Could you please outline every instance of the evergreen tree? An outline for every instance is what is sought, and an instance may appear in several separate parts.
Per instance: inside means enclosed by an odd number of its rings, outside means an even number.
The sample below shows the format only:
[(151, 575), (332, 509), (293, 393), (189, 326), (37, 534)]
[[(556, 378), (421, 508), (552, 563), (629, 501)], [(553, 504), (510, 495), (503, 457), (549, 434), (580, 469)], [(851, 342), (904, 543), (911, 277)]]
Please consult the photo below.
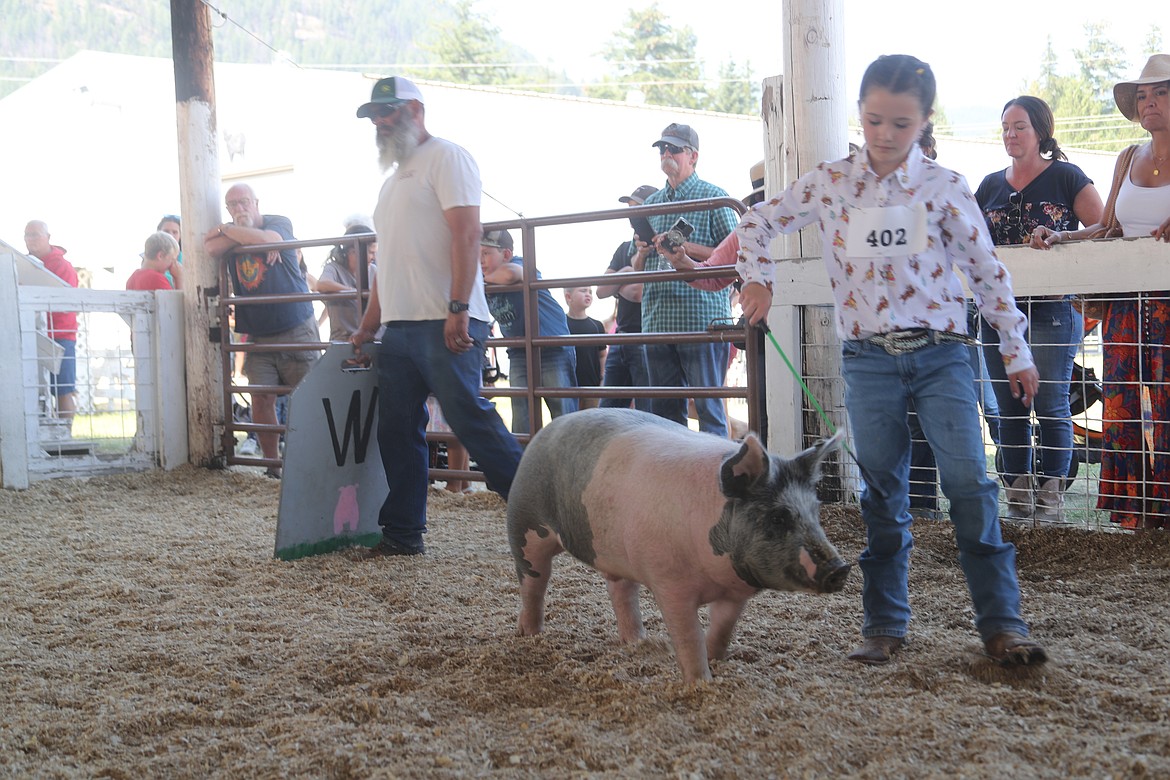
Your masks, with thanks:
[(740, 67), (730, 59), (720, 66), (718, 82), (710, 92), (706, 107), (710, 110), (727, 113), (759, 116), (761, 108), (760, 103), (760, 87), (750, 78), (750, 63)]
[(501, 66), (507, 62), (506, 51), (500, 42), (500, 30), (485, 17), (473, 9), (473, 0), (458, 0), (454, 9), (454, 18), (438, 25), (432, 42), (423, 46), (435, 61), (456, 67), (438, 68), (430, 72), (430, 78), (468, 84), (505, 84), (516, 80), (514, 68)]
[(1108, 22), (1087, 22), (1084, 27), (1087, 43), (1086, 49), (1073, 49), (1084, 85), (1089, 89), (1091, 98), (1100, 106), (1101, 113), (1105, 113), (1114, 107), (1112, 95), (1112, 86), (1123, 78), (1126, 67), (1126, 60), (1123, 48), (1107, 36)]
[(1163, 52), (1162, 35), (1160, 28), (1155, 24), (1147, 32), (1143, 44), (1143, 52), (1146, 57)]
[(1062, 146), (1117, 150), (1132, 142), (1135, 130), (1118, 114), (1112, 95), (1113, 85), (1124, 77), (1126, 62), (1122, 48), (1107, 36), (1107, 22), (1089, 22), (1084, 27), (1088, 46), (1074, 50), (1077, 65), (1074, 74), (1062, 74), (1057, 71), (1055, 54), (1051, 36), (1042, 59), (1038, 78), (1025, 86), (1026, 93), (1044, 99), (1052, 109), (1056, 120), (1055, 136)]
[(642, 10), (631, 10), (627, 21), (615, 34), (603, 53), (614, 72), (613, 78), (600, 85), (586, 89), (586, 94), (593, 97), (625, 101), (629, 89), (639, 90), (647, 103), (700, 109), (707, 108), (707, 95), (702, 87), (700, 69), (696, 58), (697, 38), (689, 26), (674, 29), (656, 2)]

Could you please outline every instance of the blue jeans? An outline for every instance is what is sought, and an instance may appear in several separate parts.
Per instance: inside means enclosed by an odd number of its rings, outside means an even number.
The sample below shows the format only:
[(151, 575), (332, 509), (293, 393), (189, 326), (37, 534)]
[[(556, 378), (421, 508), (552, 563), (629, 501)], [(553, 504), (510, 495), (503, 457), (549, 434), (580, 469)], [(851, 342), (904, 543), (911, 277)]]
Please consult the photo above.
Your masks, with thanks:
[(1000, 455), (1004, 481), (1009, 484), (1019, 476), (1032, 474), (1036, 470), (1033, 449), (1033, 426), (1031, 418), (1033, 411), (1040, 428), (1039, 471), (1043, 478), (1066, 478), (1071, 465), (1073, 437), (1069, 395), (1073, 363), (1083, 337), (1083, 317), (1072, 306), (1069, 300), (1039, 300), (1021, 301), (1020, 307), (1028, 317), (1029, 325), (1026, 335), (1040, 379), (1039, 389), (1029, 408), (1012, 396), (999, 350), (999, 334), (985, 322), (982, 335), (989, 373), (1000, 414)]
[(427, 395), (433, 392), (450, 427), (483, 471), (489, 488), (507, 498), (522, 450), (489, 401), (480, 395), (482, 358), (489, 325), (472, 318), (468, 330), (476, 346), (462, 354), (449, 352), (443, 338), (444, 320), (389, 322), (375, 354), (379, 396), (378, 444), (389, 490), (378, 517), (385, 538), (409, 548), (421, 549), (426, 526), (428, 479), (428, 448), (425, 437), (429, 417), (426, 406)]
[[(730, 355), (730, 345), (725, 343), (713, 344), (646, 344), (646, 354), (650, 384), (656, 386), (720, 387), (724, 384)], [(695, 398), (700, 430), (727, 437), (728, 431), (723, 398)], [(687, 399), (671, 398), (653, 398), (651, 406), (652, 413), (687, 426)]]
[(911, 616), (908, 593), (909, 556), (913, 544), (908, 503), (910, 441), (907, 415), (910, 402), (914, 402), (926, 439), (935, 453), (943, 493), (949, 500), (959, 558), (974, 605), (976, 627), (984, 641), (1005, 630), (1027, 635), (1029, 630), (1019, 615), (1020, 594), (1015, 569), (1015, 548), (1002, 540), (997, 512), (998, 487), (988, 474), (967, 346), (959, 343), (934, 344), (900, 356), (891, 356), (879, 347), (852, 339), (843, 343), (843, 376), (846, 387), (845, 401), (852, 429), (856, 457), (866, 483), (860, 504), (867, 531), (867, 546), (858, 560), (863, 573), (864, 636), (905, 636)]
[[(608, 352), (603, 379), (603, 387), (645, 387), (650, 385), (645, 353), (645, 345), (637, 344), (628, 345), (611, 345)], [(651, 411), (651, 398), (602, 398), (599, 405), (603, 408), (630, 408), (632, 399), (635, 409), (647, 412)]]
[[(910, 507), (937, 511), (939, 507), (936, 485), (937, 481), (934, 453), (926, 442), (916, 411), (911, 403), (909, 422), (912, 442), (910, 480)], [(975, 390), (991, 440), (998, 446), (999, 442), (999, 414), (997, 402), (991, 387), (987, 365), (981, 348), (977, 345), (970, 345), (968, 351), (972, 372), (976, 375)], [(968, 302), (968, 335), (977, 338), (979, 330), (977, 309)]]
[[(576, 357), (574, 348), (546, 348), (541, 351), (541, 387), (576, 387)], [(529, 387), (525, 349), (509, 350), (509, 387)], [(526, 397), (511, 397), (512, 417), (512, 432), (517, 433), (531, 433), (528, 401)], [(578, 400), (574, 398), (550, 398), (542, 399), (548, 407), (553, 418), (578, 410)]]

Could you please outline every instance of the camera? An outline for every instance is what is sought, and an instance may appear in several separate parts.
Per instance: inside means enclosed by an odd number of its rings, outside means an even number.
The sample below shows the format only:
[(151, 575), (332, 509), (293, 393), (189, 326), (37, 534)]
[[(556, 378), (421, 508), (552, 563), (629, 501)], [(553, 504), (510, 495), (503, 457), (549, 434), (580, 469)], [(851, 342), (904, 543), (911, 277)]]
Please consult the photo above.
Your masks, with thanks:
[(693, 232), (693, 226), (683, 218), (680, 218), (663, 236), (661, 240), (661, 244), (666, 251), (673, 252), (677, 251)]

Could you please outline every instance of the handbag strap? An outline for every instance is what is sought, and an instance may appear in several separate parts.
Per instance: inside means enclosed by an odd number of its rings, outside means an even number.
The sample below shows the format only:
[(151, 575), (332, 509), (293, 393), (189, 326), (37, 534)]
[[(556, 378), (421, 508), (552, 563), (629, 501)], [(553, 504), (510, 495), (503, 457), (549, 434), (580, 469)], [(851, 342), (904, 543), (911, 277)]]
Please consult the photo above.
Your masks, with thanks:
[(1115, 213), (1116, 201), (1120, 190), (1130, 170), (1134, 156), (1138, 148), (1136, 144), (1128, 147), (1119, 155), (1115, 170), (1112, 186), (1106, 202), (1101, 222), (1104, 227), (1092, 234), (1091, 238), (1119, 236), (1121, 232), (1121, 227)]

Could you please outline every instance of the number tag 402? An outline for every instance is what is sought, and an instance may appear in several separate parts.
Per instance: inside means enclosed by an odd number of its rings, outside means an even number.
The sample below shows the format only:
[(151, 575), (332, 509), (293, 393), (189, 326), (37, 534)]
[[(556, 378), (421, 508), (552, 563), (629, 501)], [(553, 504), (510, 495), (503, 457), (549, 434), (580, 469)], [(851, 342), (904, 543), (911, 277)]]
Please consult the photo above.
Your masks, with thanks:
[(848, 257), (859, 258), (884, 257), (898, 257), (921, 253), (926, 248), (927, 214), (925, 204), (917, 203), (912, 205), (865, 208), (853, 208), (849, 210), (849, 226), (846, 251)]

